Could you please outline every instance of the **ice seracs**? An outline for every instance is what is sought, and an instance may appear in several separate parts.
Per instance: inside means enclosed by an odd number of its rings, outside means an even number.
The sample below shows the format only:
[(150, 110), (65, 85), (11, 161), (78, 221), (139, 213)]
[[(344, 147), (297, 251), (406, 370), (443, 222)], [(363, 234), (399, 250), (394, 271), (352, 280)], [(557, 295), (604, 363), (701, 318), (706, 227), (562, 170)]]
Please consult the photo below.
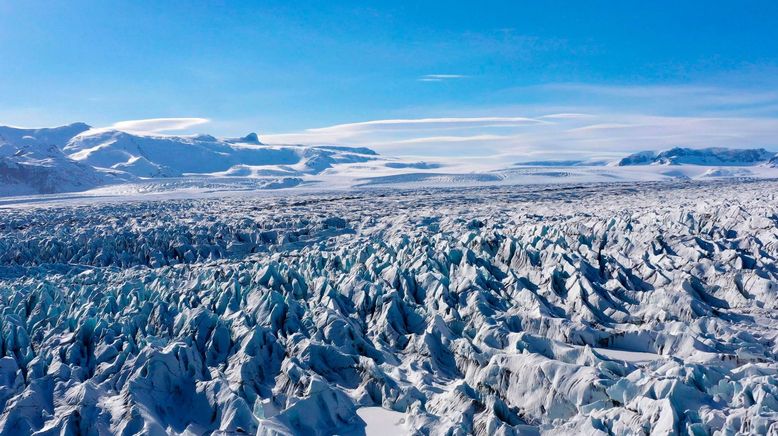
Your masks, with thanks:
[(772, 434), (778, 431), (778, 298), (778, 200), (775, 180), (502, 187), (409, 191), (387, 190), (271, 196), (224, 195), (216, 198), (121, 202), (83, 199), (54, 206), (44, 203), (0, 211), (0, 434), (78, 434), (93, 431), (106, 434), (363, 434), (379, 424), (394, 434), (618, 434)]

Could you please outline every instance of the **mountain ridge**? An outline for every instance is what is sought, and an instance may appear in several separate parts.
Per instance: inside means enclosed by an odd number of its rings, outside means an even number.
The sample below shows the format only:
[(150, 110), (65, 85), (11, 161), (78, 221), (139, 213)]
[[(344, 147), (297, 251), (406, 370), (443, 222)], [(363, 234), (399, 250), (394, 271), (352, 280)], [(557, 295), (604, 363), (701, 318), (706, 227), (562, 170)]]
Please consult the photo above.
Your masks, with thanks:
[[(52, 128), (25, 128), (0, 126), (0, 195), (5, 196), (83, 191), (116, 183), (145, 183), (155, 180), (162, 190), (171, 184), (159, 180), (171, 178), (190, 178), (205, 185), (218, 178), (234, 183), (238, 181), (274, 189), (313, 183), (349, 187), (380, 185), (404, 186), (417, 185), (422, 186), (503, 183), (529, 183), (533, 180), (564, 181), (587, 181), (608, 179), (639, 180), (672, 178), (772, 177), (770, 168), (778, 168), (778, 156), (764, 149), (703, 148), (699, 149), (676, 147), (668, 150), (639, 152), (614, 161), (598, 159), (528, 161), (509, 165), (499, 162), (486, 167), (464, 162), (457, 167), (444, 160), (427, 162), (382, 156), (370, 148), (326, 145), (265, 144), (255, 132), (239, 137), (216, 137), (208, 134), (174, 135), (134, 132), (111, 128), (95, 128), (80, 122)], [(642, 167), (637, 171), (617, 171), (615, 167)], [(544, 170), (544, 167), (567, 167), (563, 170)], [(659, 170), (666, 166), (676, 166), (671, 170)]]
[(651, 165), (678, 165), (682, 164), (693, 165), (728, 166), (746, 166), (766, 163), (775, 158), (776, 153), (768, 151), (764, 148), (742, 149), (715, 147), (696, 149), (685, 147), (676, 147), (658, 152), (652, 151), (644, 151), (632, 154), (618, 161), (616, 166)]

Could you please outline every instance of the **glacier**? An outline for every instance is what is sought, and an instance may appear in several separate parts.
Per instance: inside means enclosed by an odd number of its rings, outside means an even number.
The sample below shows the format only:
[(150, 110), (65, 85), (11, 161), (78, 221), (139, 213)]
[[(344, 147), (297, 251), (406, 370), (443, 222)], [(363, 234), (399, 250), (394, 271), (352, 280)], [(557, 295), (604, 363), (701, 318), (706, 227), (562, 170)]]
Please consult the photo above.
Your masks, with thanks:
[(56, 202), (36, 198), (0, 207), (0, 435), (163, 434), (358, 435), (362, 434), (495, 435), (574, 434), (612, 435), (673, 434), (778, 434), (778, 181), (733, 179), (723, 180), (396, 189), (373, 188), (343, 192), (252, 193), (117, 200), (76, 196)]
[(312, 145), (264, 143), (255, 132), (239, 137), (216, 137), (208, 134), (174, 135), (150, 132), (125, 131), (117, 128), (94, 128), (82, 122), (54, 128), (25, 128), (0, 126), (0, 197), (32, 197), (44, 195), (55, 198), (90, 196), (123, 198), (128, 195), (169, 194), (197, 191), (201, 193), (267, 190), (320, 191), (324, 190), (341, 191), (369, 188), (388, 188), (415, 189), (504, 185), (587, 183), (755, 178), (778, 178), (778, 166), (775, 153), (761, 149), (715, 148), (694, 149), (678, 147), (658, 152), (652, 151), (640, 152), (617, 160), (593, 157), (579, 160), (532, 160), (509, 164), (501, 156), (473, 158), (438, 157), (424, 161), (412, 156), (385, 156), (367, 147), (350, 147), (327, 144)]

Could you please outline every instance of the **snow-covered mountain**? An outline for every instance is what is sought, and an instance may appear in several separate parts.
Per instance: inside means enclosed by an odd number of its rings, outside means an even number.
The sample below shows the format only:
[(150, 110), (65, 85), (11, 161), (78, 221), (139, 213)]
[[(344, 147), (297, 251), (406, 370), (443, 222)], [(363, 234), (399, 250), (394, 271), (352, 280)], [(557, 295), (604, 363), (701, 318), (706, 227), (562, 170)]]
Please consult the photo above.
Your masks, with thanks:
[(12, 195), (80, 191), (113, 182), (133, 180), (130, 175), (107, 171), (100, 171), (91, 166), (76, 161), (66, 156), (61, 149), (74, 136), (90, 128), (86, 124), (78, 123), (56, 128), (28, 129), (0, 126), (0, 195)]
[(646, 165), (679, 165), (683, 164), (692, 165), (721, 166), (746, 166), (762, 164), (775, 157), (776, 153), (768, 151), (762, 148), (753, 149), (710, 148), (696, 149), (676, 147), (671, 149), (659, 152), (647, 151), (632, 154), (618, 161), (617, 166)]
[(94, 129), (82, 122), (55, 128), (29, 129), (0, 126), (0, 195), (10, 195), (81, 191), (110, 183), (132, 181), (138, 178), (160, 178), (193, 175), (235, 177), (268, 178), (267, 186), (289, 186), (289, 178), (321, 174), (336, 165), (366, 162), (380, 158), (374, 151), (361, 147), (264, 145), (255, 132), (239, 138), (218, 138), (208, 135), (176, 136), (132, 133), (113, 129)]
[(75, 136), (92, 128), (84, 123), (74, 123), (65, 126), (50, 128), (23, 128), (8, 126), (0, 126), (0, 143), (13, 144), (19, 146), (41, 145), (46, 146), (52, 145), (61, 148)]
[[(159, 177), (180, 176), (184, 174), (202, 174), (223, 173), (233, 175), (288, 175), (317, 174), (338, 163), (362, 162), (375, 158), (373, 150), (341, 147), (273, 146), (262, 144), (254, 132), (242, 138), (219, 138), (209, 135), (171, 136), (142, 135), (107, 129), (94, 129), (75, 135), (62, 149), (71, 159), (99, 168), (108, 168), (125, 171), (140, 177)], [(250, 171), (251, 167), (262, 167), (254, 172)]]

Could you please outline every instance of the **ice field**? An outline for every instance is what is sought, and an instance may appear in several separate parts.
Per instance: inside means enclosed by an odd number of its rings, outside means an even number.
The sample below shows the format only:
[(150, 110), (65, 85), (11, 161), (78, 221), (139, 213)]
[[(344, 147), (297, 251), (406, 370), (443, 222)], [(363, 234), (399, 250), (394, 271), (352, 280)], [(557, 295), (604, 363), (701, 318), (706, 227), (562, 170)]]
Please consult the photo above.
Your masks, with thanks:
[(114, 201), (79, 199), (20, 203), (0, 209), (0, 434), (376, 434), (374, 430), (413, 434), (774, 434), (778, 429), (778, 267), (778, 181), (730, 180), (365, 191), (284, 195), (224, 195), (220, 197)]

